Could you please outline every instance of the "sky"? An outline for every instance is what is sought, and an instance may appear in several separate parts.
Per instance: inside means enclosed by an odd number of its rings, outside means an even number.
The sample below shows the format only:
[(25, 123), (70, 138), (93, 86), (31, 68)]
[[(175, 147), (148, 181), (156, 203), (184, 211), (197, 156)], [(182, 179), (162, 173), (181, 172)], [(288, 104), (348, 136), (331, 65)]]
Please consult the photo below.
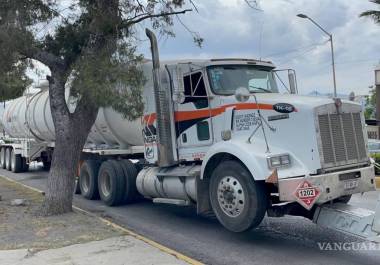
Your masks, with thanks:
[[(174, 28), (176, 38), (161, 38), (159, 44), (161, 59), (234, 57), (253, 58), (270, 60), (279, 68), (292, 68), (296, 70), (300, 94), (306, 94), (316, 90), (324, 93), (331, 92), (333, 88), (331, 60), (331, 51), (327, 36), (308, 20), (297, 17), (298, 13), (304, 13), (315, 20), (333, 35), (335, 48), (337, 85), (338, 93), (348, 94), (353, 91), (357, 94), (367, 94), (370, 86), (374, 84), (374, 68), (380, 61), (380, 25), (376, 25), (371, 19), (358, 17), (360, 13), (369, 9), (377, 9), (376, 5), (366, 0), (264, 0), (258, 1), (262, 11), (257, 11), (248, 7), (244, 0), (195, 0), (198, 11), (181, 15), (181, 21), (192, 30), (200, 34), (205, 40), (202, 49), (193, 44), (191, 35), (178, 21)], [(149, 56), (148, 43), (140, 46), (140, 51)]]
[[(377, 6), (367, 0), (258, 0), (261, 11), (250, 8), (243, 0), (194, 0), (198, 11), (194, 11), (180, 16), (181, 21), (191, 30), (200, 35), (205, 40), (202, 48), (197, 47), (192, 40), (192, 36), (184, 26), (176, 19), (173, 31), (177, 34), (175, 38), (160, 37), (159, 42), (161, 60), (170, 59), (225, 58), (230, 57), (249, 58), (271, 60), (279, 69), (288, 68), (296, 69), (297, 75), (299, 94), (307, 94), (316, 90), (322, 93), (332, 92), (333, 88), (331, 60), (331, 51), (327, 36), (308, 20), (297, 17), (299, 13), (307, 14), (333, 35), (335, 52), (337, 84), (338, 94), (348, 94), (353, 91), (356, 95), (368, 94), (369, 88), (374, 82), (374, 69), (380, 62), (380, 25), (376, 24), (370, 18), (358, 18), (361, 12), (371, 9), (377, 9)], [(150, 58), (149, 43), (141, 32), (141, 41), (138, 45), (138, 51)], [(141, 25), (136, 29), (142, 32), (145, 25)]]

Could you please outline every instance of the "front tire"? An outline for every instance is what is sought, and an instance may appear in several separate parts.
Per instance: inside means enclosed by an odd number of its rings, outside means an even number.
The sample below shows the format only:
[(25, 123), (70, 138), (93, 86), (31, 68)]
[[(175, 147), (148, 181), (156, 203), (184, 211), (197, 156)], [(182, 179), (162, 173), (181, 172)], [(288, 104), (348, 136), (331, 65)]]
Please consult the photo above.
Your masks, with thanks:
[(238, 161), (231, 160), (225, 161), (218, 165), (212, 174), (210, 184), (210, 201), (215, 214), (220, 223), (227, 229), (233, 232), (242, 232), (256, 227), (260, 224), (264, 217), (268, 206), (268, 198), (265, 187), (265, 183), (261, 182), (255, 181), (249, 171)]

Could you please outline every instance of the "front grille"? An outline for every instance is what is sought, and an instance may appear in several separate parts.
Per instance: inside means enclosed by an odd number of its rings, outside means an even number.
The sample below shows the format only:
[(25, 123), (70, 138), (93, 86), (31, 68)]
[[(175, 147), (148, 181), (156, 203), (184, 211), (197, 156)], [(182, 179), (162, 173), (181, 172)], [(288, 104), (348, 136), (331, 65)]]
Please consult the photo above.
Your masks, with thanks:
[(321, 147), (321, 159), (324, 168), (327, 168), (359, 163), (364, 162), (368, 160), (360, 113), (342, 113), (340, 114), (324, 114), (318, 115)]

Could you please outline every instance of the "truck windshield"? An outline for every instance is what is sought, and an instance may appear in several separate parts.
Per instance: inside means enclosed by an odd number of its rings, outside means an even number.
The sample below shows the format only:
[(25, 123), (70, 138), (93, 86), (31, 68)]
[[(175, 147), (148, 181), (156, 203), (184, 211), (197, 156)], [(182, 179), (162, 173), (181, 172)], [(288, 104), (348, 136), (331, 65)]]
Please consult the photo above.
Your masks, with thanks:
[(210, 81), (210, 85), (212, 90), (215, 94), (224, 95), (233, 95), (236, 89), (240, 87), (244, 87), (248, 88), (250, 92), (255, 93), (277, 93), (278, 91), (276, 83), (272, 72), (272, 68), (267, 67), (260, 67), (252, 65), (220, 65), (216, 66), (212, 66), (208, 67), (208, 73)]

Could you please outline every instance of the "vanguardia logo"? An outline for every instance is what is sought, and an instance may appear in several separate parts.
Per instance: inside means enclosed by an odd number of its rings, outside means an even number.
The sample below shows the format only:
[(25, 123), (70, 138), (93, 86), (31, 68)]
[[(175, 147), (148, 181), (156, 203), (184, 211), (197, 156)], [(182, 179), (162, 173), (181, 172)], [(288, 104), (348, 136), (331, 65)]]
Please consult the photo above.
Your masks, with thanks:
[(369, 242), (317, 242), (318, 246), (320, 250), (325, 251), (380, 251), (380, 245), (379, 243)]

